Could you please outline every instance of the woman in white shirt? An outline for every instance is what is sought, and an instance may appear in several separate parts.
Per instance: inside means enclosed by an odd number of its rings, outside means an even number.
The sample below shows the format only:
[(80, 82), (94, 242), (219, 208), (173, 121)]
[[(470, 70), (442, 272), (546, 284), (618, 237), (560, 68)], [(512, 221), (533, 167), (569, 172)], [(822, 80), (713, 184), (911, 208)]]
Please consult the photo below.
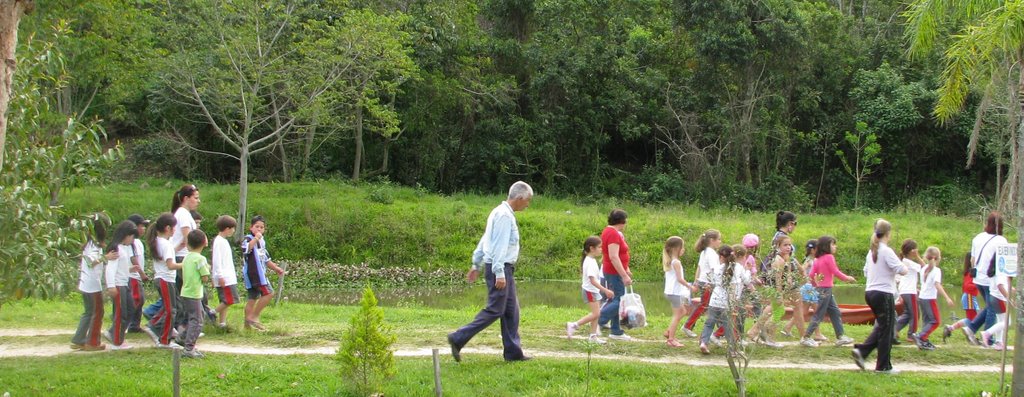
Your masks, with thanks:
[(864, 358), (877, 348), (878, 351), (875, 372), (893, 374), (899, 372), (893, 369), (890, 358), (894, 328), (895, 303), (895, 275), (905, 275), (907, 271), (894, 251), (888, 246), (891, 236), (892, 225), (883, 219), (876, 220), (871, 240), (871, 248), (866, 257), (865, 270), (866, 278), (865, 299), (875, 316), (875, 322), (873, 330), (863, 343), (854, 345), (852, 352), (855, 362), (860, 369), (865, 369)]

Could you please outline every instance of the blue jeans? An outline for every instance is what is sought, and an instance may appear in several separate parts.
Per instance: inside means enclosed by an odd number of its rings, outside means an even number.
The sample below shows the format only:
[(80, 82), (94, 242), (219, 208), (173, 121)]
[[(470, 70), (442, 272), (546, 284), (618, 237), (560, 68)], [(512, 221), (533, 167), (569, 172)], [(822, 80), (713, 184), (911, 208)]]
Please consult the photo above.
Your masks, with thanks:
[(818, 328), (826, 313), (828, 314), (837, 338), (844, 336), (844, 329), (839, 308), (833, 296), (831, 287), (818, 287), (817, 290), (819, 297), (818, 305), (810, 323), (806, 328), (805, 337), (810, 339)]
[(978, 285), (979, 294), (986, 303), (986, 307), (982, 311), (978, 313), (974, 320), (971, 321), (967, 324), (972, 332), (977, 332), (988, 328), (995, 324), (996, 311), (990, 309), (992, 306), (992, 299), (990, 293), (990, 286)]
[(625, 292), (625, 287), (621, 275), (605, 273), (605, 286), (614, 292), (614, 297), (607, 302), (601, 310), (599, 320), (599, 325), (610, 324), (611, 334), (616, 335), (621, 335), (624, 333), (620, 326), (619, 307), (621, 298)]

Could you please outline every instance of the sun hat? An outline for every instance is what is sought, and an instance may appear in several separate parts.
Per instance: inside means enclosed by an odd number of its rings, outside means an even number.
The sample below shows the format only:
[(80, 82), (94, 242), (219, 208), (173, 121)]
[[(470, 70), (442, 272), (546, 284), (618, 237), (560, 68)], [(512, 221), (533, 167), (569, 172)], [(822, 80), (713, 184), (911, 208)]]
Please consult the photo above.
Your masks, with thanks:
[(756, 234), (747, 234), (743, 236), (742, 241), (742, 245), (747, 248), (759, 246), (759, 238)]

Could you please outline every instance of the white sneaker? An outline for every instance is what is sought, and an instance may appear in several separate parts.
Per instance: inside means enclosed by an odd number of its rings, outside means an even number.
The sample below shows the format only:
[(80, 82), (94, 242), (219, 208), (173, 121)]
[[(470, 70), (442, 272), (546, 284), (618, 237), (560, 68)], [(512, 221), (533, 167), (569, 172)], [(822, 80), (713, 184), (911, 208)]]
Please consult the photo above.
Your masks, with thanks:
[(179, 332), (177, 328), (172, 328), (171, 337), (172, 338), (176, 338), (179, 336)]
[(711, 343), (717, 346), (722, 346), (722, 341), (717, 337), (713, 335), (709, 338), (710, 343)]
[(767, 347), (778, 349), (783, 347), (781, 344), (773, 341), (764, 340), (760, 340), (758, 343)]
[(113, 341), (112, 337), (108, 330), (105, 330), (101, 331), (101, 336), (105, 339), (112, 343)]
[(853, 339), (845, 335), (842, 336), (836, 340), (835, 345), (836, 346), (842, 346), (853, 343), (854, 341)]
[(682, 327), (682, 332), (688, 337), (692, 338), (697, 337), (697, 334), (695, 333), (691, 330), (684, 327), (683, 329)]
[(173, 341), (172, 341), (167, 344), (162, 344), (158, 343), (157, 342), (156, 347), (162, 349), (182, 349), (182, 346)]
[(126, 343), (122, 343), (121, 345), (115, 345), (111, 344), (110, 346), (110, 350), (126, 350), (131, 349), (135, 346), (130, 345)]
[(628, 335), (624, 334), (619, 335), (611, 334), (607, 337), (610, 339), (622, 341), (631, 341), (634, 339)]
[(800, 344), (807, 347), (818, 347), (819, 343), (810, 338), (805, 337), (801, 339)]
[(592, 343), (599, 344), (604, 344), (607, 342), (606, 341), (600, 338), (599, 335), (595, 334), (591, 334), (589, 337), (589, 341)]
[(567, 322), (566, 325), (566, 330), (567, 338), (571, 340), (578, 326), (575, 322)]
[(205, 336), (205, 334), (206, 333), (200, 332), (197, 338), (201, 338)]
[(144, 325), (143, 325), (139, 328), (145, 333), (154, 341), (152, 342), (159, 344), (159, 338), (148, 326)]

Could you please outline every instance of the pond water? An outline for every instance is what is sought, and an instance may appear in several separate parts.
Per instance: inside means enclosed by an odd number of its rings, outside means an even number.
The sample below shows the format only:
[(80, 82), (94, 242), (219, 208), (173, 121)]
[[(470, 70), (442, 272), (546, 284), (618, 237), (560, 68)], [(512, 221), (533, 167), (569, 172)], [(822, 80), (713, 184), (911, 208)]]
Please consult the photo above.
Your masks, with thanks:
[[(412, 287), (379, 289), (374, 291), (381, 306), (421, 306), (436, 308), (482, 307), (486, 301), (486, 286), (479, 282), (471, 285), (466, 285), (439, 287)], [(517, 288), (521, 306), (526, 307), (538, 305), (563, 308), (579, 308), (582, 314), (586, 308), (581, 299), (579, 281), (526, 280), (517, 282)], [(342, 305), (356, 305), (361, 297), (361, 290), (347, 289), (306, 290), (286, 290), (285, 295), (290, 302), (297, 302)], [(634, 290), (642, 296), (647, 312), (654, 315), (670, 315), (672, 310), (663, 296), (663, 283), (640, 282), (634, 284)], [(863, 286), (838, 284), (833, 290), (839, 304), (865, 304)], [(942, 321), (946, 322), (955, 309), (957, 317), (963, 317), (963, 312), (960, 308), (960, 287), (948, 285), (944, 287), (956, 304), (953, 308), (948, 307), (940, 296), (938, 304)]]

